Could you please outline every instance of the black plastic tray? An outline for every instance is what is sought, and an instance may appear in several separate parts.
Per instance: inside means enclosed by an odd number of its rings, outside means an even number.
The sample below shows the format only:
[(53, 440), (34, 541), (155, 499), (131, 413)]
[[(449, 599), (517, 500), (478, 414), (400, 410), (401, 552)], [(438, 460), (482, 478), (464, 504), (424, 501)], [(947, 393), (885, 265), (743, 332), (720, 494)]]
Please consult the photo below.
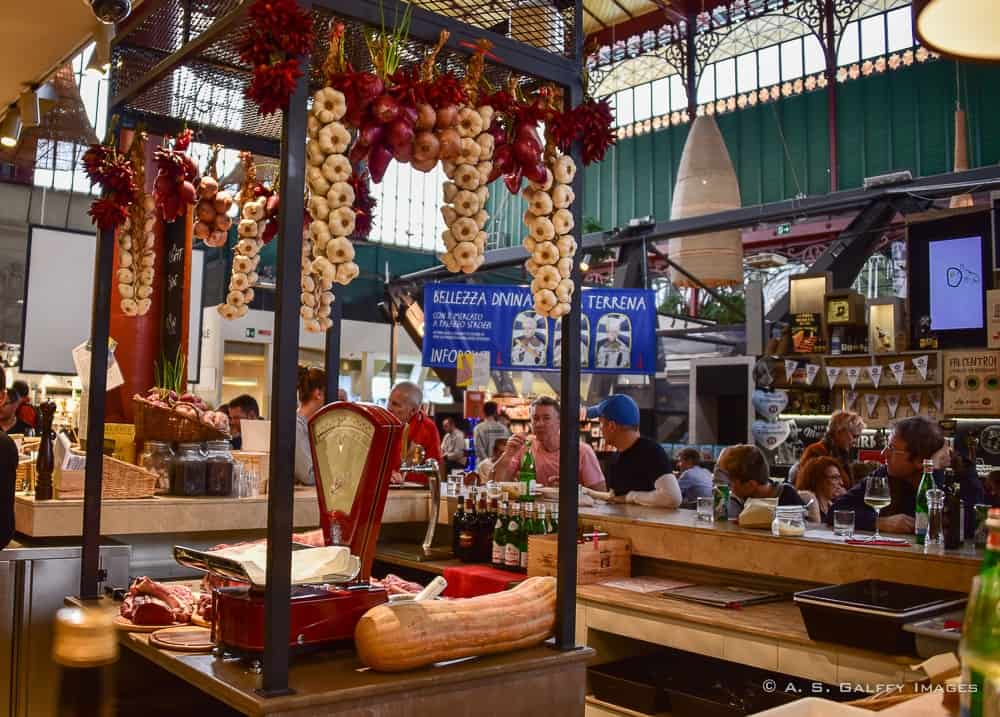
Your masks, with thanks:
[(670, 701), (667, 685), (671, 680), (664, 661), (665, 655), (655, 655), (635, 657), (587, 668), (590, 687), (595, 697), (600, 700), (647, 714), (654, 714), (670, 710)]
[(868, 580), (814, 589), (795, 593), (794, 599), (799, 608), (809, 635), (814, 640), (830, 642), (895, 654), (913, 654), (915, 650), (914, 635), (903, 630), (903, 625), (956, 609), (965, 604), (968, 595), (963, 593), (877, 580)]

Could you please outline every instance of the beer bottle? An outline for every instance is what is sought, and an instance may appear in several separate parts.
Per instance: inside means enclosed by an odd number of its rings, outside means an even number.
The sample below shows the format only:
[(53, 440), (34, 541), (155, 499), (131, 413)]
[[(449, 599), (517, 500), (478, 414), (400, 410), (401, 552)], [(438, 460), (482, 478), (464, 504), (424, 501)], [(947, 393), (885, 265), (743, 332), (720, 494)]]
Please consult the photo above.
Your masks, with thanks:
[(459, 530), (458, 541), (458, 550), (457, 557), (464, 562), (473, 562), (476, 558), (476, 542), (478, 524), (474, 500), (474, 493), (470, 493), (466, 499), (465, 510)]
[(60, 666), (58, 717), (113, 717), (116, 713), (111, 665), (117, 658), (117, 639), (111, 617), (106, 612), (72, 607), (60, 609), (55, 616), (52, 659)]
[(549, 533), (558, 533), (558, 505), (554, 505), (551, 510), (549, 525)]
[(997, 714), (997, 708), (1000, 704), (1000, 509), (990, 509), (987, 524), (989, 532), (986, 550), (980, 573), (974, 580), (965, 616), (960, 645), (960, 655), (962, 667), (961, 717), (990, 717)]
[(459, 537), (464, 518), (464, 489), (460, 489), (457, 498), (457, 507), (455, 512), (452, 517), (452, 552), (456, 558), (459, 556)]
[(495, 521), (495, 515), (496, 499), (493, 499), (493, 512), (488, 508), (486, 491), (482, 490), (479, 495), (477, 523), (476, 554), (476, 562), (491, 563), (492, 547), (492, 537)]
[(521, 525), (521, 521), (518, 515), (516, 505), (510, 504), (509, 520), (507, 526), (507, 542), (505, 546), (504, 561), (505, 567), (509, 569), (518, 570), (520, 565), (520, 552), (519, 545)]
[(507, 503), (504, 502), (497, 514), (492, 539), (492, 558), (491, 562), (494, 567), (503, 568), (505, 564), (505, 552), (507, 541), (507, 523), (509, 519), (507, 515)]
[(521, 528), (519, 532), (518, 548), (519, 552), (519, 568), (520, 572), (526, 572), (528, 559), (528, 542), (531, 518), (527, 514), (527, 510), (533, 507), (528, 503), (526, 507), (522, 504), (522, 517)]
[(923, 473), (917, 491), (915, 513), (915, 542), (919, 545), (925, 544), (928, 529), (929, 517), (927, 494), (929, 490), (935, 487), (933, 476), (933, 462), (926, 459), (923, 463)]
[(522, 499), (528, 501), (533, 500), (532, 496), (534, 491), (536, 480), (536, 474), (535, 465), (531, 449), (531, 444), (528, 440), (525, 445), (525, 450), (522, 459), (518, 475), (518, 479), (522, 484)]
[(954, 550), (961, 547), (963, 540), (963, 509), (960, 491), (960, 485), (957, 480), (952, 469), (948, 468), (945, 472), (944, 536), (944, 547), (949, 550)]

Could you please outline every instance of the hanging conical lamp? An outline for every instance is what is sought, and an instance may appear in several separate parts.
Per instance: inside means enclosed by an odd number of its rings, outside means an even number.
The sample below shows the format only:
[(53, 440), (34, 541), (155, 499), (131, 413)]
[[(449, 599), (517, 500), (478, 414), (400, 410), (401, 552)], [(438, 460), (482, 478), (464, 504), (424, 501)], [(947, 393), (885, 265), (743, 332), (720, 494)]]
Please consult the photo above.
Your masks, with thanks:
[[(956, 105), (955, 116), (955, 137), (954, 172), (964, 171), (969, 169), (967, 134), (966, 129), (966, 114), (960, 107)], [(950, 203), (950, 208), (970, 207), (974, 205), (973, 195), (967, 193), (951, 196)]]
[[(687, 138), (680, 161), (671, 210), (671, 219), (675, 220), (740, 208), (741, 202), (738, 180), (726, 146), (714, 117), (700, 116), (695, 118)], [(669, 242), (669, 258), (708, 287), (728, 286), (742, 284), (742, 238), (738, 228), (713, 233), (671, 238)], [(696, 283), (674, 268), (671, 268), (671, 282), (678, 287), (697, 287)]]

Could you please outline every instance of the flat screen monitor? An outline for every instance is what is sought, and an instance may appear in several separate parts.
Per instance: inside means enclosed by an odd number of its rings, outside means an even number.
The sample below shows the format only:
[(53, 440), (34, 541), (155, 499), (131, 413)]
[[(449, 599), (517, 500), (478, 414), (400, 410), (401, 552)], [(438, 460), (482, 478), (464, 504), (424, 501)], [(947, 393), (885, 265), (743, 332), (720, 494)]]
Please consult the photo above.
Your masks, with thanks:
[(963, 329), (981, 329), (984, 325), (984, 315), (982, 299), (985, 290), (982, 276), (983, 256), (983, 243), (981, 235), (933, 241), (929, 243), (928, 277), (931, 326), (932, 331), (945, 331)]
[(921, 320), (925, 317), (930, 319), (930, 330), (937, 337), (940, 348), (980, 347), (986, 345), (986, 291), (993, 288), (993, 234), (990, 210), (947, 215), (939, 219), (912, 223), (907, 228), (909, 266), (908, 277), (909, 317), (914, 349), (921, 334)]

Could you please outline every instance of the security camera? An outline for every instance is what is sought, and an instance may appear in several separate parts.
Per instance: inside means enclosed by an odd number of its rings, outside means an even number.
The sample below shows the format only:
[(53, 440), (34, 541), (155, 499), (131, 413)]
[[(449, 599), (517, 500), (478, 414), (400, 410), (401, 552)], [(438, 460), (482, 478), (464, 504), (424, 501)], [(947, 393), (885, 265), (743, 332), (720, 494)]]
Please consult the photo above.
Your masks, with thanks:
[(119, 23), (129, 16), (132, 8), (132, 0), (87, 0), (93, 13), (99, 21), (110, 24)]

